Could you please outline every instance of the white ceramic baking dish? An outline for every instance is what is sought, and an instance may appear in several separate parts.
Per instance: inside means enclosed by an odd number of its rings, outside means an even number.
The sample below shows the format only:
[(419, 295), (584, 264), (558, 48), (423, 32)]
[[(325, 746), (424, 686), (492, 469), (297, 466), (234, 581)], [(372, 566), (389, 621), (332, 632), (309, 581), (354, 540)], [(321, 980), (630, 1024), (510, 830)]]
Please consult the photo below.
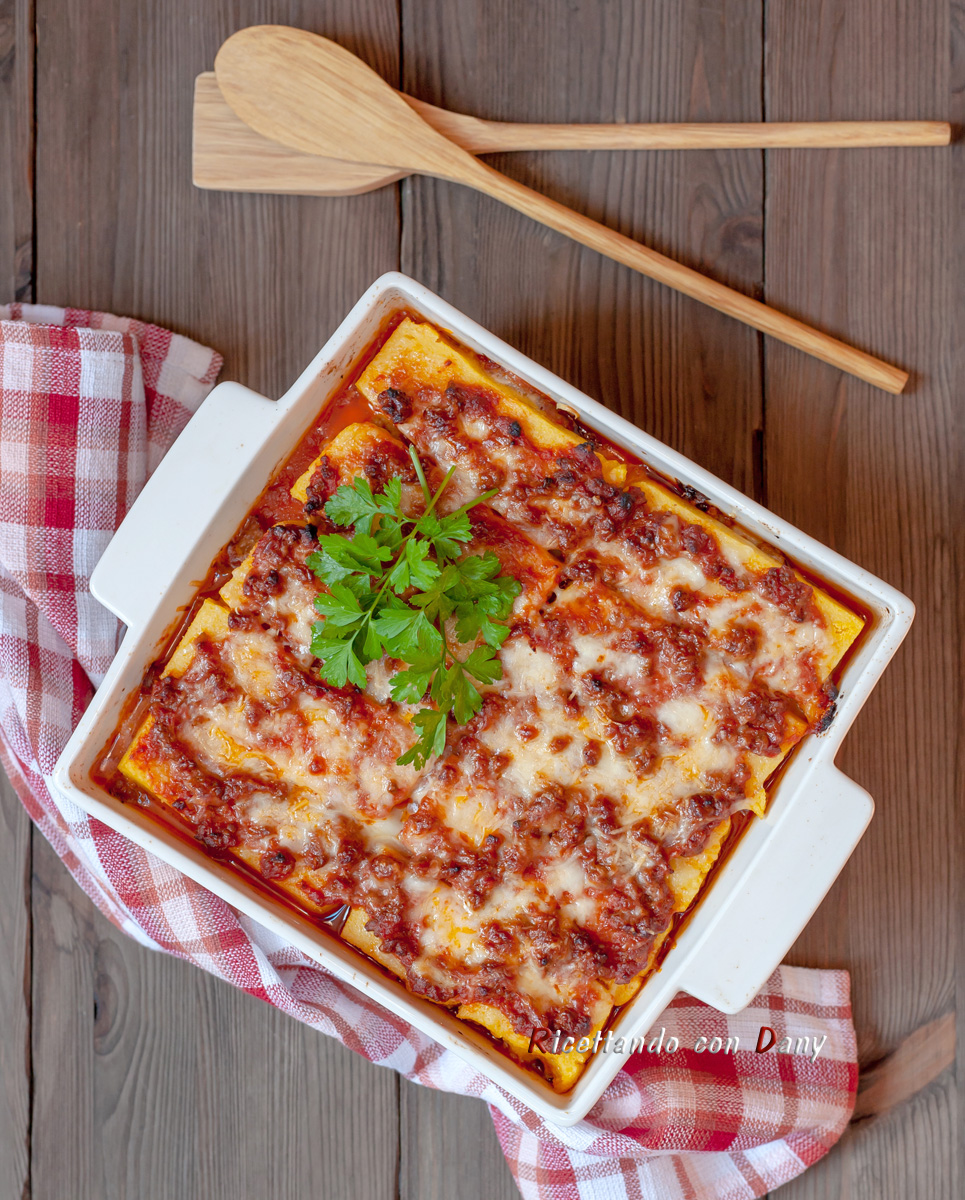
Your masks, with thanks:
[(355, 950), (255, 891), (237, 874), (168, 833), (134, 806), (120, 803), (91, 781), (90, 769), (116, 727), (122, 702), (139, 684), (182, 606), (188, 604), (218, 551), (230, 540), (275, 469), (284, 461), (330, 396), (344, 382), (389, 314), (401, 308), (421, 315), (579, 414), (584, 423), (635, 454), (667, 476), (693, 486), (748, 530), (859, 600), (872, 614), (871, 624), (843, 674), (836, 716), (825, 734), (806, 739), (789, 762), (765, 818), (752, 823), (735, 847), (659, 969), (617, 1019), (616, 1036), (636, 1037), (646, 1032), (677, 990), (685, 991), (725, 1012), (737, 1012), (754, 996), (803, 928), (847, 861), (874, 811), (870, 796), (838, 770), (833, 761), (844, 736), (910, 626), (915, 608), (905, 596), (793, 527), (523, 356), (411, 279), (393, 272), (376, 280), (289, 391), (275, 403), (233, 382), (215, 387), (139, 496), (93, 574), (90, 589), (128, 628), (118, 655), (58, 763), (55, 780), (62, 791), (87, 811), (190, 876), (461, 1056), (539, 1113), (562, 1125), (574, 1123), (589, 1111), (625, 1060), (617, 1054), (598, 1052), (571, 1093), (557, 1096), (537, 1075), (516, 1066), (484, 1037), (440, 1008), (413, 996)]

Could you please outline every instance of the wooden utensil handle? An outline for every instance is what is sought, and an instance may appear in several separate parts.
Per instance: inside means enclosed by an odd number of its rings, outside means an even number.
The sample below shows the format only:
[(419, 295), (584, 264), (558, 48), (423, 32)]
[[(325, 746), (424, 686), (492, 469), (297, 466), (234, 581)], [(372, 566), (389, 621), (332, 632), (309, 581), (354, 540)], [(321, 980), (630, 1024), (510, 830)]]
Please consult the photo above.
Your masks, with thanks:
[(907, 373), (778, 311), (606, 227), (529, 188), (510, 179), (479, 161), (469, 158), (456, 181), (472, 186), (547, 226), (604, 255), (802, 351), (888, 392), (900, 394), (908, 380)]
[(622, 124), (525, 124), (489, 121), (449, 111), (406, 96), (407, 101), (432, 127), (474, 154), (508, 151), (568, 149), (625, 149), (788, 148), (800, 147), (849, 148), (893, 146), (947, 146), (951, 136), (950, 124), (937, 121), (897, 121)]

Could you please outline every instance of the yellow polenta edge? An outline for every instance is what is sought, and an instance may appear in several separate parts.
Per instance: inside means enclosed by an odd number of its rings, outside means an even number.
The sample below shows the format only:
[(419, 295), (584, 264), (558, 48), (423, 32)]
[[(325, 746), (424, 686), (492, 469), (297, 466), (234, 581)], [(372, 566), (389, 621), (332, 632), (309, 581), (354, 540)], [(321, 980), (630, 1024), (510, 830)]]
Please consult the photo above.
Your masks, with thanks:
[[(406, 317), (359, 378), (357, 387), (372, 402), (383, 389), (408, 379), (444, 390), (452, 380), (496, 393), (503, 413), (521, 423), (533, 444), (558, 451), (578, 444), (584, 439), (550, 420), (510, 387), (492, 377), (430, 325), (417, 324)], [(592, 1051), (553, 1055), (529, 1050), (530, 1039), (516, 1032), (502, 1012), (487, 1004), (460, 1005), (455, 1015), (478, 1024), (505, 1044), (521, 1063), (539, 1060), (553, 1087), (562, 1093), (574, 1085)], [(657, 482), (638, 483), (653, 508), (671, 512), (711, 533), (745, 568), (759, 573), (782, 562)], [(675, 860), (670, 880), (675, 912), (684, 911), (695, 899), (719, 855), (731, 823), (726, 819), (715, 830), (712, 840), (699, 855)], [(808, 580), (833, 639), (831, 671), (860, 632), (865, 621)], [(227, 629), (227, 610), (206, 599), (164, 670), (178, 676), (190, 665), (196, 639), (204, 632), (221, 637)], [(405, 974), (399, 958), (383, 951), (377, 937), (365, 929), (369, 914), (359, 907), (351, 911), (341, 932), (344, 940), (399, 977)], [(356, 423), (341, 431), (323, 452), (348, 464), (356, 451), (374, 438), (398, 439), (374, 423)], [(131, 760), (136, 747), (150, 727), (145, 721), (120, 764), (121, 772), (164, 802), (157, 785), (164, 785)], [(750, 810), (761, 813), (765, 802), (763, 783), (776, 767), (775, 761), (754, 755)], [(221, 590), (222, 599), (234, 609), (240, 601), (240, 589), (251, 565), (250, 554)], [(650, 969), (649, 965), (633, 982), (610, 989), (610, 1006), (626, 1003), (639, 990)], [(303, 504), (307, 499), (307, 487), (322, 455), (295, 482), (290, 493)], [(606, 476), (615, 484), (625, 481), (626, 467), (600, 456)], [(801, 734), (796, 730), (776, 763), (780, 762)], [(651, 963), (671, 930), (657, 938)], [(603, 1028), (610, 1013), (592, 1031)]]
[[(379, 396), (387, 387), (428, 386), (442, 393), (451, 382), (484, 389), (497, 397), (499, 409), (506, 417), (518, 421), (530, 441), (538, 447), (552, 451), (561, 451), (583, 443), (584, 437), (557, 424), (541, 412), (518, 391), (488, 373), (465, 351), (458, 347), (430, 324), (415, 322), (406, 317), (357, 379), (356, 388), (375, 406)], [(626, 465), (598, 454), (606, 477), (611, 483), (622, 483), (626, 476)]]
[[(196, 640), (205, 633), (217, 638), (222, 638), (227, 631), (228, 611), (211, 599), (205, 599), (178, 643), (162, 672), (162, 676), (180, 677), (188, 669), (194, 656)], [(153, 723), (150, 715), (141, 724), (118, 765), (118, 769), (130, 780), (165, 803), (165, 798), (157, 789), (163, 785), (163, 775), (158, 769), (161, 764), (151, 763), (143, 766), (138, 753)], [(150, 772), (149, 767), (154, 767), (154, 773)]]
[[(366, 448), (382, 442), (398, 446), (403, 444), (399, 437), (373, 422), (355, 422), (345, 427), (331, 440), (292, 486), (290, 493), (294, 499), (303, 504), (307, 502), (308, 496), (307, 492), (308, 486), (322, 458), (326, 456), (338, 465), (346, 475), (354, 458), (361, 462)], [(351, 482), (348, 477), (343, 482)]]
[[(171, 802), (167, 794), (169, 779), (163, 763), (155, 761), (140, 753), (145, 739), (151, 728), (153, 720), (149, 715), (141, 725), (119, 764), (119, 768), (126, 777), (164, 806), (170, 806)], [(193, 658), (198, 638), (206, 634), (218, 640), (228, 633), (228, 611), (215, 601), (206, 599), (183, 635), (162, 674), (178, 677), (188, 669)], [(324, 911), (298, 885), (309, 873), (308, 868), (298, 868), (287, 879), (276, 881), (274, 886), (289, 895), (299, 908), (321, 915)], [(242, 845), (229, 851), (229, 855), (253, 871), (259, 871), (259, 856)], [(240, 761), (247, 753), (226, 737), (226, 741), (237, 754)]]
[[(651, 508), (672, 513), (681, 519), (703, 528), (748, 571), (762, 573), (770, 568), (785, 565), (784, 560), (757, 545), (737, 531), (677, 495), (665, 485), (653, 480), (646, 480), (633, 484), (643, 491)], [(812, 589), (816, 605), (828, 628), (832, 644), (831, 650), (822, 666), (829, 675), (864, 628), (865, 620), (796, 571), (792, 565), (791, 570)]]
[[(508, 1046), (515, 1058), (524, 1064), (539, 1062), (545, 1075), (555, 1090), (562, 1093), (574, 1086), (593, 1052), (592, 1048), (584, 1051), (574, 1048), (564, 1053), (545, 1053), (535, 1046), (530, 1051), (530, 1038), (517, 1032), (502, 1012), (489, 1005), (475, 1003), (457, 1008), (457, 1017), (468, 1019), (481, 1026)], [(673, 912), (684, 912), (694, 900), (718, 857), (732, 823), (727, 818), (716, 828), (708, 845), (697, 855), (673, 860), (670, 886), (673, 897)], [(592, 1043), (598, 1031), (605, 1029), (614, 1007), (625, 1005), (637, 994), (653, 968), (653, 964), (673, 927), (669, 926), (655, 941), (646, 969), (628, 983), (610, 987), (606, 1015), (594, 1024), (587, 1036)]]

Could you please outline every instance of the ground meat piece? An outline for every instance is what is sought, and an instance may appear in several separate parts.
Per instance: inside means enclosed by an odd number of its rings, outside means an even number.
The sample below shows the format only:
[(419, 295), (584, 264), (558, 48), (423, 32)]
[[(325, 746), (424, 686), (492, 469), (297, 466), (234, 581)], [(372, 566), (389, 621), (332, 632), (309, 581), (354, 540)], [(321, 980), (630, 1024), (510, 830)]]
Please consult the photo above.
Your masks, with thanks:
[(759, 580), (756, 585), (761, 595), (798, 623), (816, 615), (812, 588), (795, 574), (788, 565), (770, 568)]
[(150, 712), (160, 727), (175, 736), (185, 718), (185, 700), (188, 696), (200, 709), (209, 710), (227, 703), (238, 694), (221, 657), (219, 645), (213, 642), (205, 633), (196, 640), (193, 660), (182, 677), (171, 675), (163, 676), (156, 681), (150, 703)]
[(332, 496), (339, 486), (339, 473), (327, 455), (322, 455), (313, 473), (306, 489), (307, 501), (304, 507), (307, 515), (311, 516), (323, 508), (328, 499)]
[(714, 830), (731, 812), (734, 800), (725, 792), (704, 792), (691, 796), (678, 806), (681, 822), (680, 827), (682, 831), (666, 848), (667, 852), (675, 856), (687, 857), (701, 853)]
[(761, 635), (759, 629), (745, 625), (733, 625), (728, 627), (724, 635), (723, 646), (727, 653), (738, 659), (749, 659), (753, 657), (759, 648)]
[(787, 716), (792, 704), (786, 696), (757, 688), (733, 697), (728, 711), (719, 724), (715, 739), (728, 742), (752, 753), (774, 757), (780, 753), (787, 729)]
[(702, 649), (699, 637), (693, 632), (684, 628), (672, 626), (661, 629), (656, 651), (656, 665), (658, 672), (666, 677), (672, 688), (682, 692), (691, 691), (699, 685), (702, 673), (701, 664)]
[(690, 485), (680, 485), (679, 490), (682, 497), (701, 511), (706, 512), (711, 508), (711, 502), (705, 495)]
[(204, 820), (198, 825), (196, 837), (207, 849), (216, 854), (225, 852), (239, 843), (239, 833), (237, 824), (231, 820), (226, 820), (215, 816)]
[(262, 876), (266, 879), (273, 880), (284, 880), (291, 874), (295, 864), (295, 857), (289, 850), (282, 848), (277, 848), (268, 851), (261, 856), (259, 865)]
[(389, 387), (379, 394), (378, 403), (383, 412), (396, 424), (402, 423), (412, 415), (412, 402), (400, 389)]
[(600, 499), (603, 503), (606, 516), (599, 526), (599, 531), (605, 535), (611, 535), (628, 520), (639, 502), (628, 492), (613, 485), (601, 477), (597, 478), (591, 475), (582, 482), (587, 493)]

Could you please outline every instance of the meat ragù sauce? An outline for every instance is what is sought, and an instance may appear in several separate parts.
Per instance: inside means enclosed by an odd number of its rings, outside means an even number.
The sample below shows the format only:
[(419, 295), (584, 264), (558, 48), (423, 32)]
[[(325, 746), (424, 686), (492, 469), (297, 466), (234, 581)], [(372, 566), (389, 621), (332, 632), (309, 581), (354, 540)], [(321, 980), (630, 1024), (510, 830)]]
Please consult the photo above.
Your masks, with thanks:
[[(98, 783), (197, 845), (269, 898), (357, 947), (413, 992), (471, 1021), (561, 1091), (573, 1085), (584, 1061), (527, 1049), (534, 1029), (551, 1029), (578, 1040), (605, 1026), (659, 965), (713, 872), (767, 799), (778, 769), (799, 742), (831, 720), (838, 675), (864, 617), (785, 560), (722, 520), (696, 492), (674, 485), (504, 373), (402, 312), (391, 318), (263, 493), (182, 614), (98, 764)], [(447, 718), (444, 750), (419, 769), (400, 762), (415, 742), (414, 704), (393, 699), (391, 678), (407, 664), (387, 657), (367, 664), (365, 687), (325, 683), (311, 648), (317, 599), (327, 590), (310, 565), (319, 534), (337, 531), (325, 508), (339, 487), (363, 479), (375, 494), (398, 479), (403, 513), (414, 520), (425, 502), (410, 454), (413, 446), (433, 487), (455, 467), (439, 511), (451, 511), (493, 489), (494, 496), (471, 510), (469, 555), (492, 552), (520, 586), (498, 654), (501, 677), (481, 686), (478, 710), (464, 725)]]

